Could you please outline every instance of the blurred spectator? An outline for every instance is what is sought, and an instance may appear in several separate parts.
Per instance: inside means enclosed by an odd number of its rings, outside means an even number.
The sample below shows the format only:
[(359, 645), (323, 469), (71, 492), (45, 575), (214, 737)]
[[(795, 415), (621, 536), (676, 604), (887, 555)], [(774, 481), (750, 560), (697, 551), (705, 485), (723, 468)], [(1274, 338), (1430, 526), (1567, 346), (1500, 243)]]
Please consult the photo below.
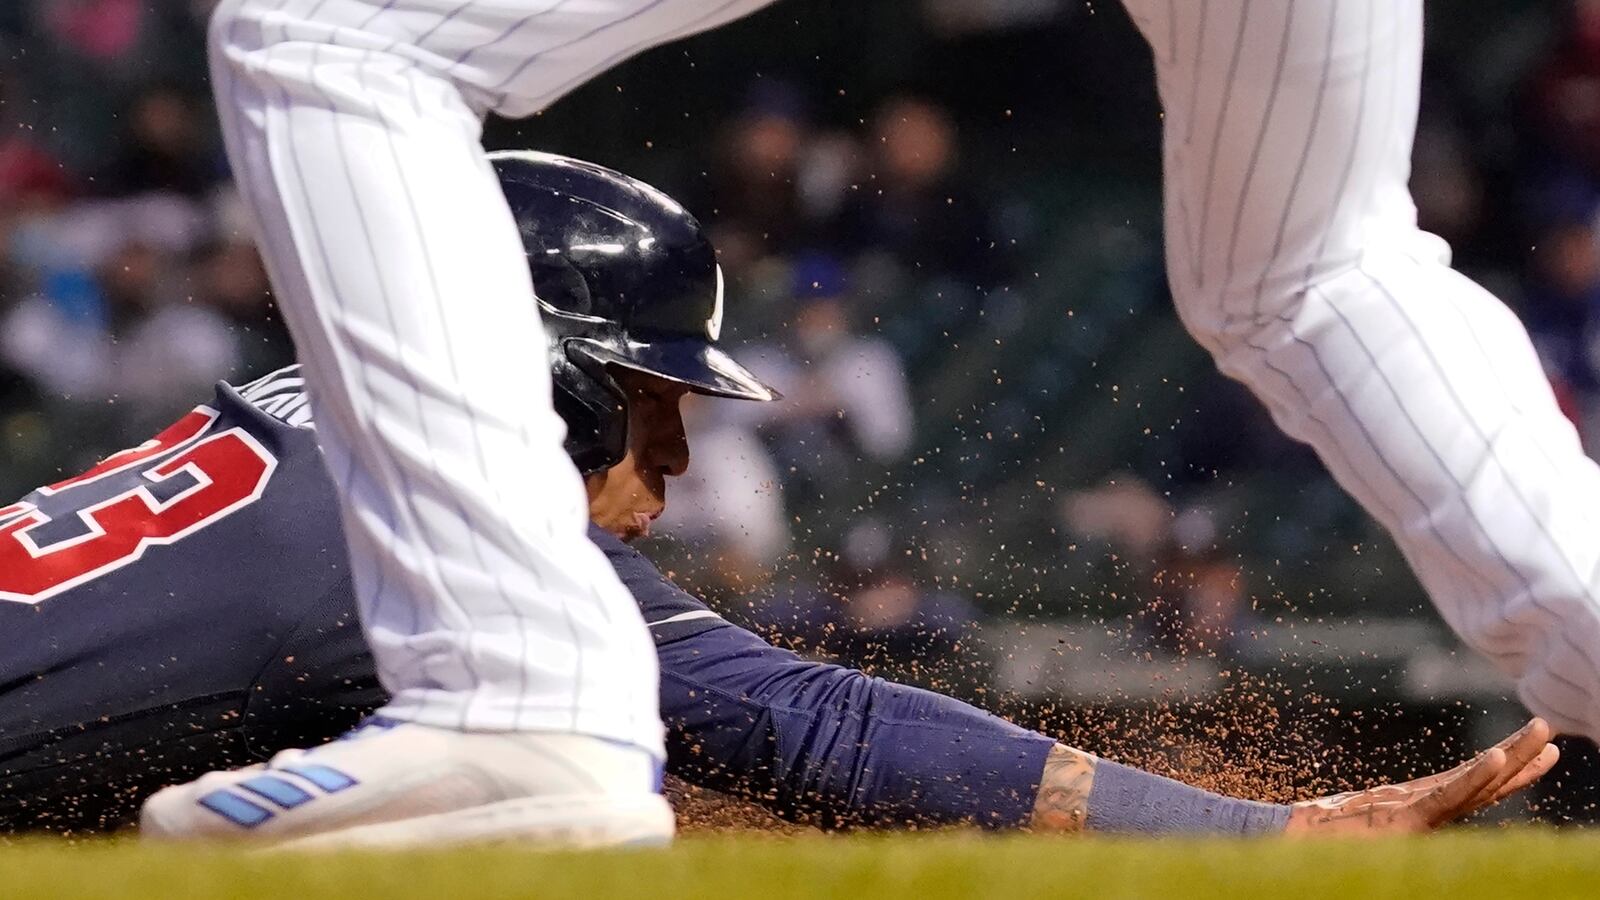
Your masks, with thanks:
[(859, 516), (844, 532), (839, 553), (831, 558), (826, 591), (806, 589), (803, 582), (755, 613), (759, 625), (769, 633), (799, 640), (814, 650), (849, 665), (866, 668), (882, 677), (964, 693), (984, 682), (984, 671), (976, 657), (962, 652), (962, 643), (972, 636), (978, 611), (966, 597), (948, 590), (932, 589), (909, 570), (910, 553), (884, 520)]
[(271, 298), (270, 284), (258, 252), (253, 244), (235, 239), (215, 241), (201, 248), (195, 255), (190, 277), (195, 300), (200, 308), (214, 310), (226, 321), (235, 346), (234, 358), (237, 371), (248, 376), (273, 370), (293, 361), (293, 348), (286, 329)]
[(828, 255), (808, 255), (795, 262), (791, 292), (794, 302), (790, 333), (783, 345), (760, 349), (750, 355), (761, 375), (785, 392), (785, 399), (740, 413), (759, 420), (786, 480), (786, 488), (802, 491), (808, 500), (837, 487), (859, 461), (889, 465), (905, 455), (913, 435), (913, 414), (906, 374), (896, 351), (884, 340), (853, 331), (849, 283), (840, 261)]
[[(61, 162), (36, 143), (18, 133), (0, 140), (0, 285), (21, 280), (29, 265), (51, 254), (47, 248), (55, 242), (55, 225), (73, 193), (72, 184)], [(0, 296), (0, 309), (4, 309), (11, 296)]]
[(143, 91), (133, 102), (127, 120), (127, 132), (117, 145), (117, 151), (94, 181), (97, 191), (109, 196), (121, 196), (157, 192), (171, 192), (198, 199), (212, 188), (219, 177), (200, 117), (201, 101), (169, 86), (156, 86)]
[(766, 573), (734, 578), (724, 566), (723, 589), (715, 592), (730, 615), (778, 643), (867, 670), (882, 677), (964, 693), (985, 683), (982, 659), (963, 651), (963, 642), (975, 636), (978, 611), (967, 598), (950, 590), (931, 589), (911, 572), (911, 553), (883, 520), (860, 516), (841, 533), (838, 553), (819, 552), (809, 558), (803, 574), (774, 582)]
[(214, 380), (238, 372), (242, 357), (228, 323), (215, 309), (178, 298), (170, 259), (148, 244), (128, 240), (92, 274), (71, 270), (58, 271), (45, 279), (43, 290), (23, 300), (6, 315), (0, 335), (0, 357), (46, 393), (84, 404), (116, 398), (122, 402), (124, 425), (135, 434), (162, 425), (166, 418), (203, 396)]
[(98, 281), (88, 273), (75, 270), (57, 271), (44, 279), (40, 291), (17, 302), (0, 322), (0, 353), (6, 364), (45, 394), (80, 400), (103, 399), (107, 394), (111, 352), (105, 298)]
[[(771, 339), (756, 367), (789, 395), (781, 404), (688, 404), (696, 466), (675, 483), (666, 527), (689, 546), (710, 595), (754, 610), (778, 632), (865, 662), (954, 653), (967, 600), (926, 588), (958, 574), (978, 601), (1030, 615), (1124, 614), (1157, 591), (1143, 617), (1156, 646), (1205, 652), (1222, 645), (1248, 594), (1239, 572), (1271, 564), (1274, 590), (1360, 597), (1358, 614), (1407, 614), (1421, 595), (1398, 565), (1384, 568), (1382, 588), (1352, 588), (1338, 568), (1371, 573), (1377, 566), (1344, 550), (1339, 509), (1353, 510), (1308, 452), (1279, 435), (1253, 397), (1220, 377), (1174, 326), (1161, 284), (1155, 113), (1142, 42), (1122, 14), (1056, 0), (939, 0), (870, 6), (884, 40), (850, 63), (813, 52), (869, 19), (828, 15), (827, 3), (798, 0), (792, 18), (721, 57), (698, 48), (753, 38), (732, 30), (633, 63), (641, 73), (705, 79), (711, 58), (763, 60), (742, 107), (724, 109), (724, 89), (681, 92), (681, 125), (630, 138), (634, 96), (603, 82), (582, 93), (582, 135), (563, 150), (638, 171), (704, 172), (705, 197), (683, 197), (710, 228), (739, 303), (733, 327)], [(153, 429), (225, 377), (265, 372), (292, 353), (234, 193), (226, 190), (204, 78), (203, 21), (216, 0), (0, 0), (0, 478), (11, 496)], [(1459, 6), (1433, 23), (1413, 186), (1422, 225), (1449, 238), (1464, 271), (1523, 289), (1525, 318), (1566, 407), (1600, 449), (1600, 253), (1595, 240), (1600, 187), (1600, 0)], [(1173, 505), (1221, 497), (1245, 510), (1237, 551), (1186, 538)], [(1531, 34), (1516, 45), (1538, 44), (1558, 16), (1565, 29), (1547, 51), (1511, 58), (1482, 32)], [(1051, 493), (1124, 468), (1148, 478), (1074, 494), (1058, 515)], [(541, 144), (558, 109), (515, 130), (495, 146)], [(1003, 68), (1012, 86), (998, 94), (971, 73)], [(898, 537), (877, 537), (863, 510), (895, 521)], [(939, 416), (913, 447), (914, 409)], [(1062, 69), (1059, 48), (1103, 48)], [(914, 84), (940, 97), (883, 94)]]
[(1595, 319), (1600, 310), (1600, 240), (1593, 222), (1580, 219), (1554, 222), (1538, 240), (1533, 252), (1525, 292), (1526, 299), (1522, 317), (1552, 380), (1567, 391), (1591, 392), (1600, 385), (1595, 376), (1597, 361), (1589, 349)]
[(36, 5), (40, 11), (38, 17), (45, 32), (86, 59), (102, 62), (118, 60), (133, 51), (139, 41), (148, 5), (140, 0), (58, 0)]
[(1122, 474), (1097, 487), (1069, 493), (1062, 502), (1061, 511), (1066, 533), (1072, 537), (1103, 542), (1119, 556), (1141, 565), (1154, 564), (1159, 553), (1169, 540), (1173, 512), (1169, 503), (1140, 479), (1130, 474)]
[(969, 180), (957, 168), (959, 150), (956, 126), (947, 110), (925, 99), (907, 97), (890, 101), (876, 115), (872, 137), (870, 170), (859, 191), (853, 193), (843, 214), (839, 246), (884, 253), (924, 275), (948, 274), (977, 285), (990, 286), (1007, 275), (1010, 241), (1000, 226), (998, 211), (979, 197)]
[(1459, 130), (1438, 122), (1423, 122), (1419, 127), (1413, 153), (1414, 165), (1411, 186), (1417, 207), (1419, 227), (1444, 238), (1456, 253), (1468, 251), (1482, 222), (1484, 202), (1480, 173), (1473, 163), (1464, 137)]
[(1250, 605), (1244, 572), (1237, 554), (1221, 545), (1212, 516), (1203, 509), (1190, 509), (1176, 516), (1154, 578), (1155, 591), (1140, 614), (1139, 627), (1152, 645), (1174, 656), (1207, 656), (1226, 660), (1234, 657), (1242, 635), (1248, 632)]
[(771, 253), (792, 251), (801, 241), (808, 223), (802, 205), (799, 185), (802, 160), (809, 133), (799, 92), (788, 85), (760, 82), (753, 90), (747, 109), (729, 124), (721, 151), (721, 164), (713, 172), (710, 197), (694, 205), (702, 209), (724, 265), (734, 270)]
[(1534, 118), (1543, 127), (1549, 147), (1562, 162), (1583, 172), (1592, 186), (1600, 185), (1600, 0), (1578, 0), (1573, 5), (1568, 28), (1563, 39), (1533, 80), (1532, 103)]
[(57, 211), (73, 192), (73, 186), (62, 162), (42, 147), (20, 134), (13, 134), (0, 141), (0, 208), (10, 215)]

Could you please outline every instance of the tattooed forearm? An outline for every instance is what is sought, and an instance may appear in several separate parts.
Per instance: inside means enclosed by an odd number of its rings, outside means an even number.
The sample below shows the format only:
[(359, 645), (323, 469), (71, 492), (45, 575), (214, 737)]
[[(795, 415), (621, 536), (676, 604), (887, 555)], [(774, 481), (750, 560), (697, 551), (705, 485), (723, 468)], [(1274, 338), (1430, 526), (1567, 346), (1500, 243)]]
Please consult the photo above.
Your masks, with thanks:
[(1050, 751), (1045, 763), (1031, 821), (1031, 827), (1037, 830), (1072, 832), (1082, 830), (1087, 816), (1088, 799), (1093, 786), (1097, 757), (1057, 743)]

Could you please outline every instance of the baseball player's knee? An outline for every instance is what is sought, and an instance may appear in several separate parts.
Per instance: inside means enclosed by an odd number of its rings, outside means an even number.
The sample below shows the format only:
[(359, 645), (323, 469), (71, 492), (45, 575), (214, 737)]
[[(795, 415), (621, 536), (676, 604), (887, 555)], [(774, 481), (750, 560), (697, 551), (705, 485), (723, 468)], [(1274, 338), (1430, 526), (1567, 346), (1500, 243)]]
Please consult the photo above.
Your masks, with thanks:
[(1374, 282), (1386, 281), (1384, 273), (1449, 270), (1452, 253), (1446, 240), (1417, 228), (1409, 218), (1389, 216), (1349, 234), (1342, 234), (1329, 241), (1313, 235), (1269, 248), (1243, 243), (1224, 257), (1200, 259), (1179, 250), (1168, 257), (1172, 296), (1187, 329), (1208, 347), (1229, 346), (1246, 340), (1255, 332), (1294, 318), (1308, 304), (1338, 304), (1371, 294)]

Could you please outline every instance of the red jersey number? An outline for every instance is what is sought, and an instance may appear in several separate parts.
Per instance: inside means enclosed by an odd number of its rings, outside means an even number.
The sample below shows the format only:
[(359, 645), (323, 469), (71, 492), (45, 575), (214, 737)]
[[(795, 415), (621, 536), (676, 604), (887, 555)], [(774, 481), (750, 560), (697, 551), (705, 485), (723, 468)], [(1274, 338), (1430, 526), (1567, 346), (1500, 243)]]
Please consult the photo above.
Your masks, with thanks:
[[(52, 508), (56, 515), (75, 514), (85, 527), (80, 535), (40, 547), (30, 532), (53, 519), (35, 504), (27, 501), (0, 509), (0, 600), (34, 604), (138, 560), (149, 547), (173, 543), (251, 504), (262, 495), (278, 460), (245, 430), (236, 427), (208, 437), (204, 435), (216, 421), (217, 412), (201, 406), (152, 441), (112, 456), (82, 475), (39, 490), (40, 497), (70, 499), (70, 488), (112, 476), (128, 480), (130, 488), (86, 507)], [(161, 500), (148, 489), (183, 473), (194, 483)]]

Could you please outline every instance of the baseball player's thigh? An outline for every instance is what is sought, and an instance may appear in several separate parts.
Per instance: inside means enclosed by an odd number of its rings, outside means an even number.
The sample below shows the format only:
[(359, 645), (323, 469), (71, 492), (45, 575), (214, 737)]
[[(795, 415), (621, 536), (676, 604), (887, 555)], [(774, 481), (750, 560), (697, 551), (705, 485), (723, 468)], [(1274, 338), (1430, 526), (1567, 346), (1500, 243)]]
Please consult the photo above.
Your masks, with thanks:
[(555, 11), (542, 22), (549, 29), (527, 44), (527, 58), (508, 60), (509, 71), (496, 91), (505, 96), (496, 110), (512, 116), (531, 114), (598, 74), (648, 48), (720, 26), (768, 5), (774, 0), (616, 0), (607, 21), (594, 21), (594, 16), (570, 15), (562, 22)]
[(1427, 245), (1417, 252), (1438, 256), (1440, 245), (1416, 231), (1407, 183), (1420, 76), (1421, 10), (1420, 0), (1301, 0), (1294, 2), (1124, 0), (1152, 47), (1166, 119), (1164, 149), (1170, 274), (1186, 320), (1202, 335), (1254, 314), (1353, 263), (1377, 239)]
[[(515, 117), (532, 114), (606, 69), (650, 47), (719, 26), (768, 5), (774, 0), (593, 0), (583, 3), (543, 0), (489, 3), (465, 3), (460, 0), (416, 0), (403, 4), (370, 0), (334, 0), (318, 6), (316, 19), (341, 32), (339, 39), (356, 42), (365, 34), (396, 46), (409, 45), (423, 51), (412, 58), (448, 77), (461, 88), (475, 107)], [(248, 0), (247, 6), (287, 6), (291, 14), (300, 0)]]
[(342, 489), (344, 519), (363, 626), (393, 700), (386, 709), (393, 718), (445, 727), (574, 730), (649, 747), (660, 743), (653, 656), (636, 607), (584, 533), (586, 506), (582, 484), (561, 446), (562, 423), (551, 408), (544, 336), (518, 231), (479, 141), (481, 111), (445, 72), (451, 61), (413, 42), (452, 25), (433, 3), (408, 4), (410, 28), (398, 29), (369, 4), (348, 0), (320, 5), (259, 0), (225, 0), (211, 26), (213, 77), (231, 162), (259, 222), (263, 252), (305, 369), (329, 471)]

